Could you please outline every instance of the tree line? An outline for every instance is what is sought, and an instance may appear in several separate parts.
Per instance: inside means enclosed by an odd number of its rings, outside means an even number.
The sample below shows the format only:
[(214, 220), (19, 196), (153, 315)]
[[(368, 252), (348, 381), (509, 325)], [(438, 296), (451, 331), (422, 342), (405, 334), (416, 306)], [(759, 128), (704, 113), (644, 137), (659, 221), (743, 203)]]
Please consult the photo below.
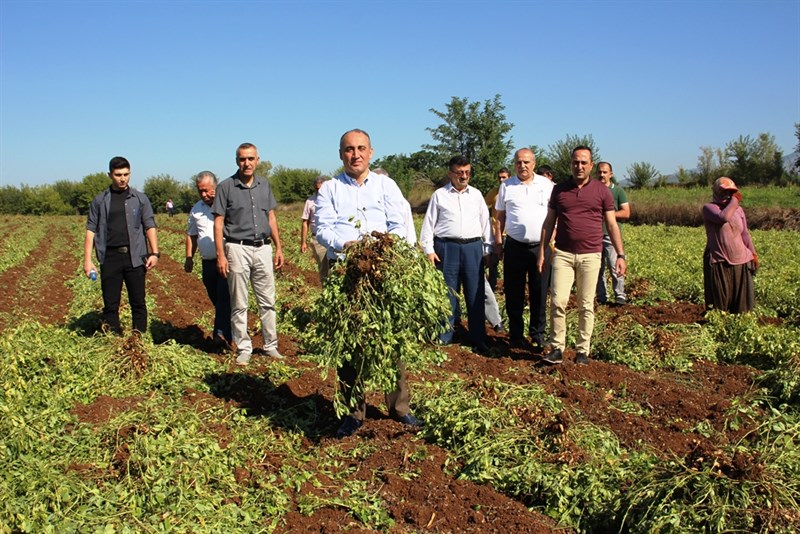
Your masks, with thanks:
[[(407, 196), (416, 183), (437, 184), (446, 178), (446, 163), (454, 154), (463, 154), (472, 162), (473, 172), (471, 184), (485, 193), (496, 184), (496, 172), (503, 167), (511, 168), (514, 146), (510, 133), (514, 125), (507, 121), (500, 95), (482, 102), (471, 102), (467, 98), (453, 97), (443, 110), (429, 109), (441, 121), (437, 126), (426, 128), (433, 141), (410, 154), (392, 154), (373, 160), (373, 167), (383, 167)], [(697, 168), (690, 171), (680, 166), (675, 177), (677, 184), (685, 187), (710, 185), (718, 176), (727, 175), (741, 185), (783, 185), (800, 183), (800, 157), (790, 170), (784, 169), (782, 152), (771, 134), (761, 132), (756, 138), (740, 135), (721, 148), (701, 146)], [(0, 186), (0, 214), (55, 215), (86, 214), (92, 199), (110, 184), (107, 173), (95, 173), (85, 177), (79, 182), (60, 180), (53, 184), (34, 186)], [(277, 199), (281, 203), (299, 202), (311, 195), (313, 178), (322, 174), (318, 169), (275, 167), (265, 159), (258, 165), (257, 174), (269, 179)], [(166, 212), (165, 202), (171, 198), (178, 212), (187, 212), (197, 200), (194, 177), (182, 182), (167, 174), (151, 176), (145, 180), (143, 189), (157, 212)], [(595, 161), (602, 161), (600, 151), (591, 134), (581, 135), (571, 134), (543, 149), (535, 145), (529, 146), (537, 156), (537, 166), (548, 165), (553, 169), (555, 181), (569, 180), (571, 152), (575, 146), (584, 145), (592, 149)], [(658, 187), (667, 185), (669, 177), (661, 174), (652, 164), (642, 161), (633, 163), (626, 169), (624, 178), (632, 188)], [(797, 149), (800, 153), (800, 123), (796, 123)]]

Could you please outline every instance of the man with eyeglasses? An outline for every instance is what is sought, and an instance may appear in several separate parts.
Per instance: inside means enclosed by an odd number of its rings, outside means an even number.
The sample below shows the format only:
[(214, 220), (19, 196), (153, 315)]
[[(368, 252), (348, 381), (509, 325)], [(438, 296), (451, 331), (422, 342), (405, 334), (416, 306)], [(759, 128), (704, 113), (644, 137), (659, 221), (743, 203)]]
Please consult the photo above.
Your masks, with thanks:
[(433, 192), (421, 228), (420, 241), (423, 251), (434, 265), (442, 271), (446, 283), (450, 290), (451, 314), (449, 320), (450, 329), (439, 337), (443, 343), (451, 343), (453, 336), (454, 317), (458, 303), (457, 294), (459, 287), (463, 287), (463, 292), (466, 303), (470, 342), (477, 353), (487, 353), (484, 304), (485, 298), (484, 288), (485, 280), (483, 272), (486, 258), (492, 249), (493, 239), (489, 213), (480, 191), (470, 185), (471, 165), (466, 157), (459, 155), (450, 159), (448, 167), (449, 184)]
[[(544, 261), (549, 264), (550, 258), (549, 246), (543, 252), (539, 246), (543, 224), (547, 214), (547, 207), (553, 187), (553, 181), (535, 173), (535, 155), (531, 149), (523, 148), (515, 153), (514, 164), (516, 175), (501, 184), (495, 208), (499, 227), (496, 231), (495, 240), (496, 252), (504, 256), (504, 289), (506, 300), (506, 309), (509, 320), (509, 338), (513, 346), (522, 347), (526, 345), (523, 317), (526, 285), (528, 290), (529, 316), (528, 330), (533, 346), (539, 350), (543, 349), (545, 342), (546, 314), (546, 297), (549, 280), (549, 269), (540, 272), (538, 266), (540, 255), (544, 254)], [(501, 245), (503, 230), (506, 235), (505, 246)]]

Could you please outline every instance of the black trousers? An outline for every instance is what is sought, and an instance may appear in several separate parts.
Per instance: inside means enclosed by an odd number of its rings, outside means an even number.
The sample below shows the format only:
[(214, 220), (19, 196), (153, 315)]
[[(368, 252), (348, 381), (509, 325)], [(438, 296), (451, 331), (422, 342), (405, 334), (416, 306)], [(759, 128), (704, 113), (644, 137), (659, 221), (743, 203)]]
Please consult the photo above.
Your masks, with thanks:
[(114, 249), (109, 249), (106, 253), (105, 260), (101, 267), (101, 285), (104, 304), (102, 316), (102, 321), (111, 331), (121, 334), (122, 330), (119, 317), (119, 310), (123, 281), (127, 289), (129, 302), (131, 309), (133, 329), (143, 333), (147, 328), (147, 311), (145, 299), (145, 283), (146, 269), (144, 265), (134, 268), (131, 262), (130, 253), (121, 253)]
[(543, 273), (538, 272), (538, 262), (540, 251), (539, 244), (526, 244), (507, 237), (504, 248), (504, 290), (506, 301), (506, 309), (509, 320), (509, 337), (514, 338), (524, 338), (524, 323), (523, 319), (526, 285), (528, 290), (529, 316), (528, 332), (535, 342), (543, 343), (546, 338), (546, 303), (547, 291), (550, 280), (550, 248), (545, 246), (545, 263)]
[(227, 280), (220, 275), (217, 266), (217, 260), (202, 260), (202, 280), (207, 291), (208, 296), (215, 308), (214, 331), (212, 336), (222, 335), (229, 343), (232, 339), (231, 322), (231, 311), (229, 291)]

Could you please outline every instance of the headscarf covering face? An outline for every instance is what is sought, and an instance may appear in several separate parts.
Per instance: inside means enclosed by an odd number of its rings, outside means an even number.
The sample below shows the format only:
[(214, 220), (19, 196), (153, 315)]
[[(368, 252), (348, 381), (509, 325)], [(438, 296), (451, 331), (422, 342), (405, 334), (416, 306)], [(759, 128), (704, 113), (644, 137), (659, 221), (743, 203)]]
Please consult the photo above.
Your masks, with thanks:
[(732, 194), (739, 190), (738, 188), (731, 178), (725, 177), (719, 177), (714, 183), (712, 187), (713, 199), (714, 202), (720, 204), (727, 204), (730, 200)]

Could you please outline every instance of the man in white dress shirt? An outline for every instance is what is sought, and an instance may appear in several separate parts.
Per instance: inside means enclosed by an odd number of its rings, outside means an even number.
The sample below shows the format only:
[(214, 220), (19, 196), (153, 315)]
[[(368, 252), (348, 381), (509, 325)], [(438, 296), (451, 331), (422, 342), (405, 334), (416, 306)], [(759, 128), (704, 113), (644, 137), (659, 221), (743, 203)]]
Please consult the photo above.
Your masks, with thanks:
[[(535, 156), (532, 150), (524, 148), (516, 151), (514, 163), (516, 175), (501, 184), (496, 203), (496, 216), (499, 223), (499, 234), (494, 237), (501, 243), (499, 238), (505, 230), (506, 238), (502, 253), (504, 257), (504, 290), (506, 298), (506, 309), (509, 320), (509, 335), (511, 343), (519, 346), (525, 344), (523, 315), (526, 284), (528, 289), (529, 309), (528, 333), (534, 346), (540, 350), (544, 347), (546, 336), (546, 298), (549, 281), (549, 268), (540, 273), (538, 268), (540, 249), (539, 245), (542, 227), (548, 212), (548, 204), (554, 183), (545, 177), (535, 173)], [(545, 246), (545, 263), (549, 265), (550, 248)]]
[(450, 182), (434, 192), (430, 200), (421, 228), (420, 241), (423, 251), (443, 274), (448, 287), (452, 311), (449, 319), (450, 329), (439, 337), (443, 343), (451, 343), (453, 335), (454, 317), (458, 301), (457, 292), (462, 286), (466, 304), (470, 339), (475, 352), (487, 353), (484, 303), (485, 299), (484, 286), (485, 282), (484, 273), (485, 260), (491, 250), (493, 238), (488, 208), (480, 191), (469, 185), (472, 166), (466, 157), (459, 155), (450, 159), (448, 166), (448, 175)]
[(229, 346), (232, 340), (230, 300), (227, 280), (220, 275), (217, 266), (217, 260), (214, 233), (214, 216), (211, 208), (214, 202), (218, 180), (216, 176), (210, 171), (203, 171), (196, 176), (195, 181), (200, 200), (190, 209), (186, 239), (186, 251), (184, 267), (185, 272), (193, 272), (193, 258), (198, 248), (202, 259), (202, 280), (208, 295), (215, 309), (213, 340), (222, 346)]

